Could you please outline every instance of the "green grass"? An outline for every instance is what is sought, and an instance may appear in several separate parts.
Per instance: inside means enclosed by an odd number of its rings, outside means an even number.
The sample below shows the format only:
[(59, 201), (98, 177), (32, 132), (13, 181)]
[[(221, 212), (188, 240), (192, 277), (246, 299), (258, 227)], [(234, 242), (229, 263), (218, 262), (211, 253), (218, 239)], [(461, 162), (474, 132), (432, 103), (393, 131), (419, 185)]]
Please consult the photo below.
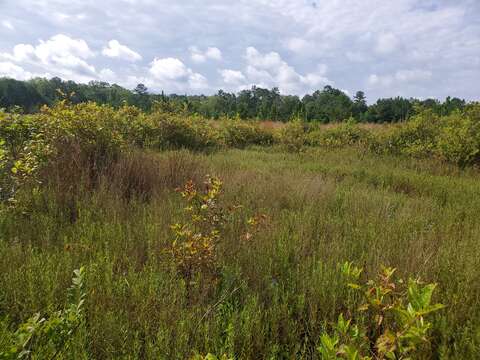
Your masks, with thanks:
[[(183, 152), (152, 153), (142, 159), (156, 164), (150, 175), (150, 195), (147, 200), (135, 197), (127, 201), (111, 185), (113, 179), (107, 179), (92, 193), (86, 192), (74, 197), (75, 219), (71, 219), (52, 189), (29, 195), (29, 211), (2, 211), (0, 222), (0, 339), (32, 314), (63, 308), (73, 269), (85, 264), (87, 271), (86, 328), (76, 334), (66, 358), (185, 359), (198, 352), (231, 355), (238, 359), (318, 358), (316, 348), (321, 333), (348, 305), (350, 300), (336, 265), (349, 259), (363, 268), (372, 277), (382, 264), (396, 267), (404, 278), (420, 276), (424, 281), (439, 283), (435, 300), (448, 306), (433, 319), (431, 358), (476, 359), (480, 350), (480, 174), (474, 169), (465, 170), (430, 160), (375, 155), (352, 149), (325, 150), (313, 149), (301, 154), (287, 153), (274, 148), (247, 150), (231, 150), (209, 154), (194, 154)], [(243, 243), (238, 238), (245, 229), (237, 222), (228, 228), (219, 248), (222, 273), (219, 284), (208, 284), (199, 277), (188, 297), (184, 282), (177, 274), (168, 250), (173, 238), (169, 225), (182, 219), (184, 203), (174, 189), (190, 178), (200, 182), (205, 174), (218, 175), (224, 182), (223, 203), (243, 205), (236, 217), (245, 218), (257, 213), (265, 213), (270, 221), (251, 242)]]

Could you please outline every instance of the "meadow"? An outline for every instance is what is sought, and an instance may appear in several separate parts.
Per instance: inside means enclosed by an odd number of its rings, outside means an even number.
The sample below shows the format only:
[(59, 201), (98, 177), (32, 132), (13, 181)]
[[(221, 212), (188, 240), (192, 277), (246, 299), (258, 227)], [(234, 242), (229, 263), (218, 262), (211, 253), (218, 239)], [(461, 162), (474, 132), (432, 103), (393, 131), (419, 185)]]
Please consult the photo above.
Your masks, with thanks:
[[(480, 351), (480, 172), (480, 113), (478, 105), (448, 117), (437, 117), (427, 112), (400, 125), (356, 125), (353, 121), (325, 127), (295, 121), (282, 125), (223, 119), (213, 121), (176, 114), (154, 113), (149, 116), (129, 106), (116, 111), (108, 106), (60, 104), (35, 115), (0, 114), (0, 197), (0, 358), (65, 359), (221, 359), (364, 359), (368, 358), (475, 359)], [(414, 319), (426, 324), (413, 347), (402, 352), (400, 341), (391, 352), (380, 350), (379, 343), (367, 344), (366, 355), (349, 353), (343, 348), (328, 355), (328, 337), (343, 316), (365, 326), (363, 338), (372, 340), (374, 331), (397, 326), (400, 320), (391, 316), (386, 306), (374, 320), (358, 312), (363, 300), (345, 280), (344, 264), (363, 269), (360, 280), (376, 279), (383, 266), (394, 268), (399, 279), (419, 279), (422, 284), (437, 284), (431, 302), (445, 305)], [(79, 268), (72, 290), (82, 289), (76, 307), (69, 307), (72, 272)], [(406, 284), (400, 281), (389, 287), (382, 301)], [(336, 342), (347, 341), (341, 336), (331, 335)], [(405, 301), (394, 302), (395, 306), (406, 306)], [(28, 319), (39, 312), (37, 322)]]

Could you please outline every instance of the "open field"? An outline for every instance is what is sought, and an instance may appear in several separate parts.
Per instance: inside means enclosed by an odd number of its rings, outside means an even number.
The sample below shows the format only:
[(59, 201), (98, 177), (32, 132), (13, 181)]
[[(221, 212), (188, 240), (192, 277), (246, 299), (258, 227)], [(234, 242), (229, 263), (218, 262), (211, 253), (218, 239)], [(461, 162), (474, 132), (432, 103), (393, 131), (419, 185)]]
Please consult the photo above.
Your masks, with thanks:
[[(367, 276), (373, 277), (381, 264), (396, 267), (403, 278), (416, 277), (439, 284), (434, 299), (447, 307), (433, 315), (430, 347), (420, 358), (476, 358), (480, 350), (480, 221), (480, 174), (474, 169), (459, 170), (456, 166), (437, 161), (374, 154), (347, 147), (340, 149), (311, 148), (301, 153), (288, 153), (278, 148), (229, 149), (207, 154), (173, 151), (161, 152), (135, 151), (124, 156), (112, 177), (104, 178), (93, 192), (79, 192), (68, 199), (58, 198), (58, 188), (46, 189), (29, 197), (29, 211), (4, 211), (0, 220), (0, 350), (17, 324), (36, 312), (47, 313), (64, 305), (73, 269), (86, 266), (86, 323), (73, 337), (63, 358), (148, 358), (185, 359), (196, 353), (224, 354), (240, 359), (318, 358), (319, 337), (340, 312), (348, 312), (353, 300), (344, 285), (336, 264), (349, 260), (364, 268)], [(222, 204), (242, 206), (226, 228), (218, 247), (220, 276), (213, 282), (199, 274), (189, 287), (176, 271), (169, 252), (173, 237), (170, 225), (184, 219), (182, 198), (173, 190), (190, 179), (200, 184), (206, 174), (218, 176), (223, 182)], [(244, 220), (255, 214), (266, 214), (266, 221), (248, 242), (241, 239), (245, 229)], [(127, 183), (142, 194), (129, 193)]]

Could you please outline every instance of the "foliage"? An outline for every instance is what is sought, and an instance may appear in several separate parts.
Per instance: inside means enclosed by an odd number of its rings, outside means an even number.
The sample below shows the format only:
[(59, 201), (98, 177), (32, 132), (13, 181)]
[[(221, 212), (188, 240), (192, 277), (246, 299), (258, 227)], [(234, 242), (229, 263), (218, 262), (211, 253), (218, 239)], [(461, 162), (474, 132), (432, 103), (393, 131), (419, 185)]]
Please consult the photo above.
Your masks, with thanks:
[(222, 183), (218, 178), (207, 177), (204, 190), (198, 190), (192, 180), (188, 182), (180, 193), (187, 203), (185, 210), (188, 215), (188, 219), (186, 223), (177, 223), (171, 226), (176, 238), (172, 244), (172, 253), (178, 270), (187, 281), (191, 281), (195, 273), (199, 272), (215, 279), (218, 272), (217, 263), (217, 247), (222, 235), (222, 228), (224, 224), (226, 216), (226, 212), (218, 203), (218, 197), (221, 193)]
[(92, 81), (87, 84), (80, 84), (55, 77), (50, 79), (40, 78), (22, 81), (0, 77), (0, 106), (9, 110), (19, 107), (27, 113), (35, 113), (44, 105), (53, 106), (64, 99), (63, 94), (71, 94), (70, 99), (74, 104), (85, 102), (94, 102), (99, 105), (108, 105), (118, 109), (126, 104), (139, 108), (146, 112), (155, 112), (159, 111), (174, 114), (193, 115), (197, 114), (210, 119), (231, 118), (273, 120), (285, 122), (300, 117), (305, 121), (323, 122), (321, 123), (343, 121), (353, 115), (357, 120), (378, 123), (403, 121), (416, 114), (416, 108), (428, 109), (440, 116), (449, 115), (456, 111), (463, 111), (467, 104), (463, 99), (448, 97), (442, 102), (435, 99), (418, 100), (398, 97), (378, 100), (373, 105), (367, 106), (365, 93), (358, 91), (352, 99), (341, 90), (328, 86), (305, 95), (302, 99), (295, 95), (285, 95), (280, 93), (278, 88), (268, 89), (254, 86), (250, 89), (245, 89), (236, 94), (220, 90), (212, 96), (199, 95), (157, 94), (149, 92), (144, 84), (139, 84), (131, 91), (115, 84), (99, 81)]
[(79, 269), (74, 271), (71, 287), (69, 289), (69, 305), (64, 309), (53, 313), (47, 318), (43, 317), (38, 313), (29, 318), (26, 322), (19, 325), (17, 330), (11, 336), (11, 343), (7, 350), (0, 352), (0, 359), (5, 360), (11, 359), (50, 358), (55, 358), (62, 352), (67, 350), (69, 344), (79, 327), (84, 324), (84, 304), (86, 295), (85, 288), (85, 267)]
[(385, 136), (377, 137), (375, 146), (375, 150), (398, 154), (403, 154), (415, 156), (431, 156), (440, 158), (463, 167), (478, 164), (480, 160), (480, 121), (477, 115), (479, 104), (471, 104), (464, 113), (458, 111), (446, 116), (439, 116), (431, 110), (421, 111), (409, 121), (396, 127)]
[[(395, 268), (383, 267), (376, 280), (370, 280), (365, 283), (359, 281), (362, 270), (347, 262), (341, 266), (342, 273), (351, 281), (348, 286), (362, 295), (362, 303), (353, 314), (351, 319), (346, 320), (341, 313), (333, 327), (333, 334), (323, 334), (320, 339), (320, 345), (318, 349), (323, 359), (348, 359), (352, 360), (369, 359), (402, 359), (417, 358), (429, 344), (428, 336), (432, 326), (431, 322), (427, 320), (426, 316), (443, 308), (442, 304), (432, 304), (432, 297), (436, 284), (423, 285), (419, 280), (409, 279), (407, 283), (400, 279), (394, 279)], [(353, 325), (352, 318), (358, 323)]]
[[(14, 330), (31, 314), (40, 311), (43, 316), (64, 307), (63, 284), (69, 283), (70, 271), (80, 262), (88, 268), (88, 316), (58, 358), (75, 359), (188, 359), (197, 353), (223, 355), (237, 359), (319, 359), (318, 349), (323, 334), (335, 335), (328, 324), (337, 323), (339, 315), (361, 330), (372, 308), (360, 314), (356, 310), (364, 294), (344, 286), (345, 280), (335, 264), (349, 258), (366, 269), (376, 269), (382, 263), (393, 265), (405, 278), (418, 276), (441, 285), (434, 290), (435, 302), (448, 303), (448, 310), (426, 315), (424, 320), (432, 325), (428, 333), (431, 345), (423, 344), (421, 353), (413, 358), (475, 359), (480, 350), (480, 295), (479, 238), (480, 186), (478, 169), (470, 168), (461, 171), (454, 165), (441, 161), (359, 152), (356, 147), (312, 148), (300, 153), (257, 147), (243, 150), (229, 149), (212, 153), (139, 149), (127, 155), (139, 164), (128, 171), (142, 184), (148, 181), (149, 197), (124, 200), (124, 188), (114, 184), (124, 176), (121, 168), (107, 175), (99, 187), (79, 194), (72, 203), (77, 210), (76, 222), (71, 222), (58, 201), (53, 188), (43, 182), (32, 196), (28, 213), (0, 210), (0, 351), (8, 351)], [(222, 228), (221, 238), (216, 247), (217, 281), (212, 281), (208, 273), (195, 272), (191, 292), (173, 264), (171, 223), (188, 223), (190, 214), (184, 214), (185, 201), (173, 189), (191, 179), (203, 190), (201, 183), (207, 173), (220, 175), (224, 185), (219, 200), (221, 205), (238, 204), (242, 206)], [(244, 220), (258, 212), (267, 213), (271, 225), (254, 234), (254, 241), (248, 241)], [(115, 168), (125, 161), (122, 154)]]
[(186, 148), (192, 150), (203, 150), (216, 147), (220, 145), (218, 132), (204, 119), (199, 117), (187, 117), (183, 115), (173, 115), (162, 113), (153, 113), (150, 120), (153, 126), (153, 133), (155, 138), (151, 140), (151, 143), (162, 149), (171, 149)]
[(480, 119), (475, 119), (472, 115), (467, 114), (454, 113), (442, 119), (442, 127), (437, 142), (437, 151), (441, 157), (450, 162), (457, 164), (462, 167), (469, 165), (480, 163)]
[(284, 127), (280, 128), (276, 134), (276, 142), (283, 146), (287, 151), (297, 152), (302, 150), (306, 142), (306, 135), (304, 125), (298, 118), (298, 120), (287, 123)]
[(238, 148), (243, 148), (249, 145), (269, 145), (273, 143), (273, 134), (270, 132), (262, 128), (258, 124), (237, 120), (226, 120), (222, 125), (223, 135), (226, 145)]
[(317, 90), (311, 95), (306, 95), (302, 100), (305, 107), (306, 121), (316, 120), (325, 123), (345, 120), (351, 116), (353, 111), (353, 102), (345, 93), (340, 90), (333, 88), (327, 84), (322, 91)]
[(315, 131), (308, 134), (309, 143), (313, 145), (329, 147), (342, 147), (360, 144), (367, 144), (369, 137), (369, 132), (359, 127), (354, 119), (350, 118), (348, 121), (332, 128), (322, 131)]

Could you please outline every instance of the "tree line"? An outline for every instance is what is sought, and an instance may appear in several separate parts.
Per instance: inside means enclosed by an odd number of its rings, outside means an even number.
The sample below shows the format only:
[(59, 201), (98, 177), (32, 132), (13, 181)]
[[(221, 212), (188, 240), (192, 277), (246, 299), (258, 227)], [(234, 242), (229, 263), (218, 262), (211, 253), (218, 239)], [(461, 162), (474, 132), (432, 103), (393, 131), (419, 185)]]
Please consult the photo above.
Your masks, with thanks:
[(208, 118), (237, 117), (244, 119), (253, 119), (283, 121), (299, 118), (305, 121), (316, 121), (324, 123), (346, 120), (351, 117), (363, 122), (396, 122), (408, 119), (420, 109), (430, 109), (438, 115), (448, 115), (456, 110), (462, 110), (467, 104), (465, 100), (454, 97), (448, 97), (442, 102), (436, 99), (423, 100), (399, 97), (378, 99), (374, 104), (368, 105), (364, 91), (359, 91), (351, 98), (344, 92), (327, 85), (322, 89), (301, 97), (294, 95), (282, 95), (277, 88), (267, 89), (254, 86), (250, 89), (244, 90), (237, 93), (231, 93), (220, 90), (214, 95), (186, 95), (157, 93), (150, 93), (145, 85), (139, 83), (132, 91), (116, 84), (110, 84), (106, 82), (94, 81), (84, 84), (64, 80), (55, 77), (50, 79), (39, 78), (23, 81), (7, 78), (0, 78), (0, 108), (30, 113), (38, 111), (42, 105), (51, 105), (67, 96), (72, 103), (91, 102), (119, 107), (125, 104), (134, 105), (147, 112), (157, 107), (172, 111), (185, 111), (191, 114), (199, 114)]

